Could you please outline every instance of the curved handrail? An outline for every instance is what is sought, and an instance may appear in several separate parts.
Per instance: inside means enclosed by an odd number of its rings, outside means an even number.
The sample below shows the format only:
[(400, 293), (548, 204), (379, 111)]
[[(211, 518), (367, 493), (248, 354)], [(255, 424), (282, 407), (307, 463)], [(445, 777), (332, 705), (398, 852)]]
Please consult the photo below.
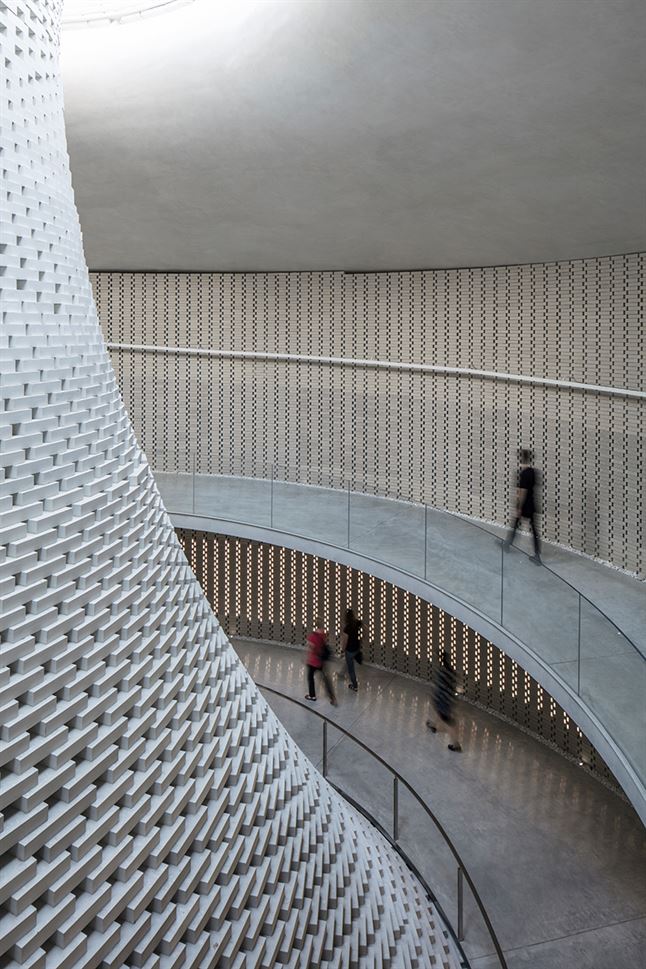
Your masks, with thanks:
[(646, 392), (633, 388), (588, 384), (580, 382), (532, 375), (408, 361), (297, 354), (262, 350), (239, 350), (232, 348), (195, 347), (107, 342), (106, 347), (112, 351), (164, 354), (171, 356), (204, 357), (230, 359), (257, 360), (270, 362), (316, 364), (345, 367), (424, 373), (443, 374), (455, 377), (477, 378), (549, 387), (638, 399), (646, 399)]
[[(379, 832), (398, 854), (423, 888), (432, 902), (440, 916), (442, 923), (453, 940), (461, 956), (460, 969), (470, 969), (469, 959), (464, 951), (460, 938), (456, 934), (450, 921), (432, 889), (417, 867), (398, 842), (394, 840), (385, 827), (361, 804), (336, 783), (326, 777), (327, 783), (349, 804), (359, 813), (363, 815)], [(460, 869), (458, 877), (462, 877)], [(397, 784), (397, 778), (393, 779)]]
[[(335, 721), (293, 697), (265, 684), (255, 681), (258, 688), (287, 700), (322, 720), (326, 724), (331, 724), (334, 728), (347, 737), (378, 761), (416, 800), (431, 820), (441, 835), (454, 858), (458, 867), (458, 873), (466, 879), (489, 934), (502, 968), (507, 969), (507, 963), (493, 926), (471, 876), (468, 871), (457, 849), (442, 824), (424, 800), (402, 775), (383, 758), (363, 742)], [(397, 839), (389, 839), (398, 849), (408, 864), (414, 869), (405, 852), (397, 844)], [(457, 942), (458, 938), (445, 914), (441, 912)], [(326, 777), (325, 752), (322, 774)], [(341, 794), (343, 790), (334, 785)]]

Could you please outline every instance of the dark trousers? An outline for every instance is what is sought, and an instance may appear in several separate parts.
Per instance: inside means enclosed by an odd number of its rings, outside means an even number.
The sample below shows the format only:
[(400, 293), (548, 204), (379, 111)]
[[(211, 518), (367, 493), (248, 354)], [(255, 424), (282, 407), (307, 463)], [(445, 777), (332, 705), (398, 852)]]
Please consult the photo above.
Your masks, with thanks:
[(511, 532), (507, 540), (508, 545), (513, 545), (516, 532), (521, 521), (521, 519), (526, 518), (529, 522), (533, 537), (534, 551), (536, 557), (540, 557), (540, 545), (538, 533), (535, 522), (535, 516), (533, 512), (529, 514), (522, 514), (516, 517), (512, 526)]
[(345, 655), (347, 669), (350, 681), (353, 687), (357, 687), (357, 680), (355, 670), (355, 662), (356, 652), (350, 652), (346, 650)]
[(326, 673), (324, 668), (319, 668), (308, 665), (307, 669), (308, 691), (310, 696), (314, 697), (316, 696), (315, 685), (315, 673), (320, 672), (322, 676), (323, 681), (328, 697), (330, 700), (334, 699), (334, 694), (330, 678)]

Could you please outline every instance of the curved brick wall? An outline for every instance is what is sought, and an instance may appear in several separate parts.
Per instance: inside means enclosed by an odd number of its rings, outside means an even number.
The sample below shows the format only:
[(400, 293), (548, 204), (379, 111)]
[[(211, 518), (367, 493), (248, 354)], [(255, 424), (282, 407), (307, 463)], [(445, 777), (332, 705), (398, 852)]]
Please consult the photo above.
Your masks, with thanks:
[[(126, 405), (143, 448), (159, 470), (197, 470), (269, 477), (272, 463), (291, 480), (323, 484), (353, 482), (355, 490), (410, 499), (482, 519), (508, 521), (518, 446), (532, 446), (544, 480), (541, 528), (545, 538), (646, 575), (646, 511), (641, 470), (646, 459), (646, 333), (643, 322), (645, 259), (643, 253), (550, 264), (456, 270), (382, 273), (93, 273), (92, 280), (105, 338), (116, 345), (146, 345), (145, 352), (114, 348), (111, 355)], [(491, 377), (392, 367), (402, 364), (487, 371)], [(496, 373), (582, 384), (588, 389), (510, 381)], [(164, 353), (154, 347), (183, 347), (215, 352), (217, 356)], [(598, 386), (638, 393), (642, 397), (600, 393)], [(257, 354), (284, 354), (285, 359), (253, 358)]]
[(457, 952), (419, 886), (384, 840), (329, 788), (287, 736), (241, 667), (187, 565), (128, 420), (97, 323), (70, 183), (57, 64), (58, 0), (13, 0), (0, 7), (3, 77), (1, 114), (3, 159), (0, 373), (0, 821), (0, 965), (67, 969), (101, 967), (311, 967), (458, 966)]

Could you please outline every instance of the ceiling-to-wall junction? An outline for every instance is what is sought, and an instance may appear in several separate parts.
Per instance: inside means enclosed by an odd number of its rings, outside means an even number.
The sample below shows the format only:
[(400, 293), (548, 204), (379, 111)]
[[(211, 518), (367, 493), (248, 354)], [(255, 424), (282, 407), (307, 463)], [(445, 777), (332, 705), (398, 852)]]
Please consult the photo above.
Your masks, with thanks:
[(637, 0), (587, 0), (586, 4), (553, 0), (475, 0), (389, 3), (268, 0), (262, 3), (197, 0), (161, 16), (101, 29), (68, 31), (63, 58), (67, 126), (74, 182), (89, 263), (95, 269), (217, 270), (382, 269), (495, 265), (568, 259), (642, 250), (646, 227), (643, 47), (646, 7)]

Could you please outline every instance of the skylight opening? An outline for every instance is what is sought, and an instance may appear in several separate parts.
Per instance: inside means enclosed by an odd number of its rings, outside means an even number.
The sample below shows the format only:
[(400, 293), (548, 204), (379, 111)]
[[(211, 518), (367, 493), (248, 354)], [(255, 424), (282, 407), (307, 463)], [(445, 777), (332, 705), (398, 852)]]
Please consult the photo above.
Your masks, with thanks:
[(195, 0), (65, 0), (62, 19), (64, 27), (71, 27), (75, 28), (108, 26), (136, 21), (146, 17), (158, 15), (188, 4)]

